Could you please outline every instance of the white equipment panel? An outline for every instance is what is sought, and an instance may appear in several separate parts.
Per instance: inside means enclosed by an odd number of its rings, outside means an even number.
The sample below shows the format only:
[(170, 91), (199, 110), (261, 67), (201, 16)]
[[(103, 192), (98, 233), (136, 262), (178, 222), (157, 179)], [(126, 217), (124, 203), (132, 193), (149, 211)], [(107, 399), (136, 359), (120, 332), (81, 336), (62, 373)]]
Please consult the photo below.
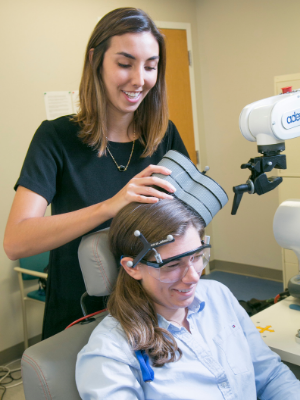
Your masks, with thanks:
[(280, 356), (282, 360), (300, 366), (300, 343), (297, 343), (295, 339), (296, 334), (300, 328), (300, 310), (294, 310), (289, 307), (291, 305), (297, 305), (300, 309), (300, 300), (290, 296), (287, 298), (258, 313), (251, 317), (252, 321), (261, 334), (261, 336), (265, 343), (275, 352)]

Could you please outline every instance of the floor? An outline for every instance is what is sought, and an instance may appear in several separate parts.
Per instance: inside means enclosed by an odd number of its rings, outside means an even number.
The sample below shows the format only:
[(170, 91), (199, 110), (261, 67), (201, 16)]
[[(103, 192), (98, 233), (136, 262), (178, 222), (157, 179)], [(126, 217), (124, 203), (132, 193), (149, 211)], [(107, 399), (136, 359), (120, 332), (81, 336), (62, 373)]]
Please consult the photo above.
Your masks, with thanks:
[(200, 279), (212, 279), (220, 282), (227, 286), (235, 296), (238, 300), (242, 300), (247, 301), (253, 298), (260, 300), (265, 300), (273, 298), (284, 290), (282, 282), (278, 282), (269, 280), (252, 277), (219, 271), (213, 271), (208, 275), (203, 275)]
[[(202, 277), (201, 279), (211, 279), (216, 280), (226, 285), (238, 299), (247, 301), (252, 298), (256, 298), (260, 300), (264, 300), (275, 297), (279, 293), (283, 292), (283, 284), (278, 282), (229, 273), (218, 271), (212, 271), (211, 274)], [(0, 386), (0, 400), (25, 400), (23, 389), (23, 385), (20, 385), (13, 388), (7, 389), (6, 393), (3, 396), (3, 391)], [(20, 361), (18, 361), (8, 366), (11, 369), (16, 368), (20, 366)], [(19, 381), (17, 381), (7, 385), (10, 386)]]

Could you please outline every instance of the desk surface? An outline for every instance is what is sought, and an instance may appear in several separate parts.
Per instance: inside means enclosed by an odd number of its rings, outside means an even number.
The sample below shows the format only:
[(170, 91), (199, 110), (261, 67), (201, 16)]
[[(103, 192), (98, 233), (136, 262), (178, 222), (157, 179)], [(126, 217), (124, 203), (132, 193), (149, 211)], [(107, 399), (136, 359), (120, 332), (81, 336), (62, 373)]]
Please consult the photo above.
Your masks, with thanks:
[(290, 304), (295, 304), (300, 305), (300, 300), (290, 296), (276, 304), (250, 317), (254, 324), (260, 332), (263, 340), (270, 348), (280, 356), (283, 361), (286, 361), (300, 366), (300, 343), (296, 343), (295, 336), (300, 328), (300, 311), (288, 308)]

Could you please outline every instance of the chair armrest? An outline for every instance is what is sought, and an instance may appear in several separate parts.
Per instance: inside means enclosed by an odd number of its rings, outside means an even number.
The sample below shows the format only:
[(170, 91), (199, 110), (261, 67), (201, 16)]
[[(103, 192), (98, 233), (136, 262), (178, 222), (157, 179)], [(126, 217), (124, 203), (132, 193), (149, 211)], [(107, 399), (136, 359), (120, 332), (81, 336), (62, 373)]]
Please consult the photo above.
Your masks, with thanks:
[(42, 278), (47, 279), (48, 275), (49, 274), (35, 271), (22, 268), (18, 267), (14, 267), (14, 269), (15, 271), (30, 275), (35, 276), (39, 278)]
[(97, 316), (95, 321), (84, 325), (78, 324), (51, 337), (35, 345), (28, 348), (24, 353), (21, 362), (24, 391), (26, 400), (80, 400), (75, 381), (75, 368), (78, 352), (85, 346), (92, 332), (97, 325), (108, 313), (104, 312)]

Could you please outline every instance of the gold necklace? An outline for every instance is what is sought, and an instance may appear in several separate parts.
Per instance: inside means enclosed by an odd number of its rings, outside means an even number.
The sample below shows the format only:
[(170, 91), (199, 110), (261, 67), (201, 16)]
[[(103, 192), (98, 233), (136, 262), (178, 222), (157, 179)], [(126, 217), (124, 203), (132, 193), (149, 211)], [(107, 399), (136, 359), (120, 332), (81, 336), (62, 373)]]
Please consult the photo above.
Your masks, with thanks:
[(107, 145), (106, 148), (112, 159), (120, 172), (125, 172), (127, 169), (130, 163), (134, 149), (135, 141), (135, 126), (133, 135), (134, 133), (132, 148), (130, 156), (128, 162), (126, 166), (120, 165), (118, 165), (116, 161), (108, 147)]

